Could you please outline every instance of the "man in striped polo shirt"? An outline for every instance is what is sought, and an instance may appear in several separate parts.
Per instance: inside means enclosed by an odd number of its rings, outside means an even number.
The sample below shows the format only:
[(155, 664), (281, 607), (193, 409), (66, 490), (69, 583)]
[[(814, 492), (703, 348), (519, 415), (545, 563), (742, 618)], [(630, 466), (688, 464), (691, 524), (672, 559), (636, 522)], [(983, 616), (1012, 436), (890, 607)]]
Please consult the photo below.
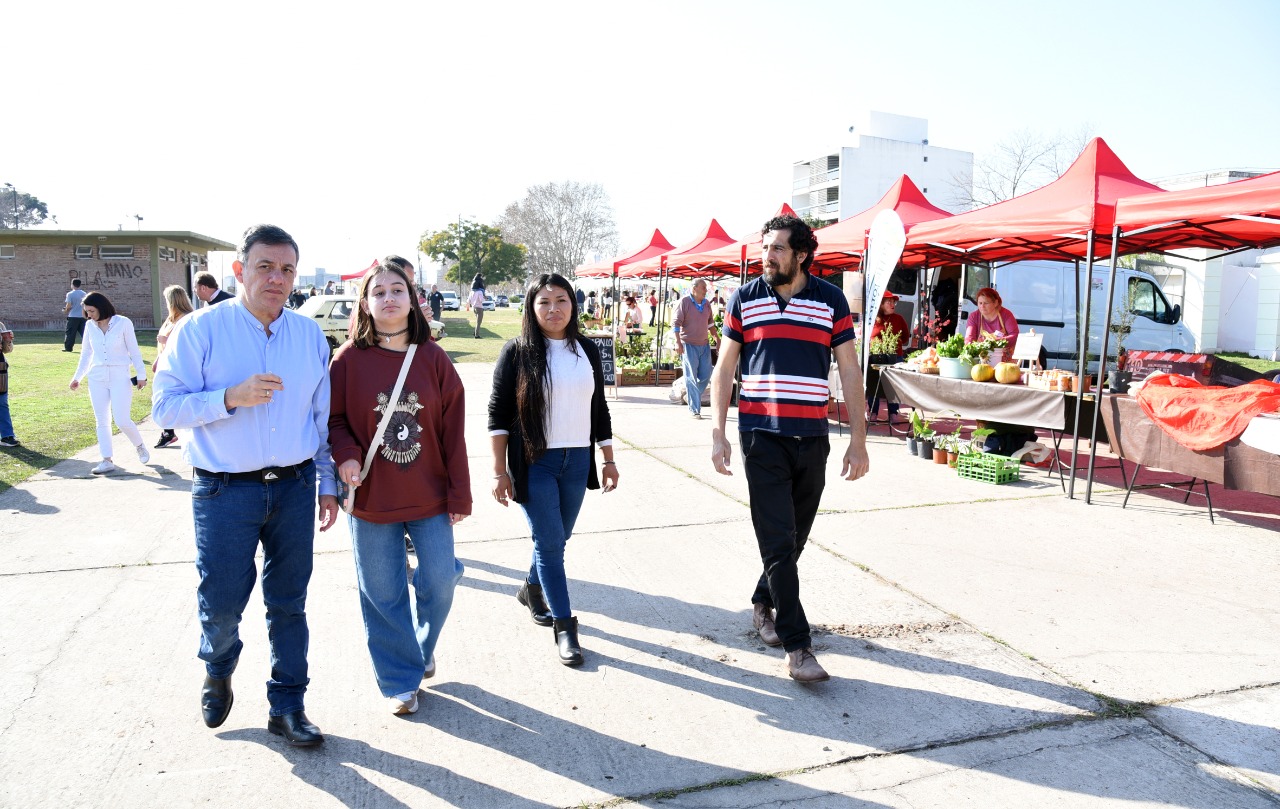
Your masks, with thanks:
[[(812, 653), (810, 628), (799, 598), (798, 561), (814, 521), (825, 484), (826, 461), (830, 448), (827, 414), (829, 366), (834, 352), (843, 391), (860, 391), (863, 386), (848, 303), (840, 289), (808, 273), (818, 243), (811, 228), (793, 215), (772, 218), (762, 229), (762, 276), (740, 288), (731, 300), (725, 320), (719, 359), (712, 376), (712, 461), (718, 473), (730, 475), (731, 445), (724, 432), (734, 373), (741, 363), (742, 380), (739, 401), (739, 432), (754, 526), (764, 570), (753, 595), (753, 623), (764, 643), (785, 648), (789, 676), (803, 684), (829, 679)], [(841, 478), (854, 481), (868, 472), (864, 413), (850, 410), (850, 442), (843, 456)]]

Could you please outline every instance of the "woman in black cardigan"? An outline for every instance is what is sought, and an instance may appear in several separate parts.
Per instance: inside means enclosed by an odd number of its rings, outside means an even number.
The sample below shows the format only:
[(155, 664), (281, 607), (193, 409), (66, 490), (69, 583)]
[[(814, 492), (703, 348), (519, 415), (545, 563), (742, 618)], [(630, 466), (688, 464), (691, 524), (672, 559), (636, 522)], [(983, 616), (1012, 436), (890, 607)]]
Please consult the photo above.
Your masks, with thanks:
[[(495, 370), (488, 420), (493, 456), (493, 496), (504, 508), (511, 499), (523, 507), (535, 546), (530, 571), (517, 596), (536, 624), (553, 627), (560, 662), (571, 667), (583, 664), (577, 633), (577, 619), (572, 615), (564, 566), (564, 550), (572, 531), (587, 489), (599, 489), (602, 475), (605, 494), (616, 488), (619, 476), (613, 457), (611, 422), (604, 394), (604, 376), (597, 347), (579, 333), (576, 297), (570, 282), (558, 274), (543, 274), (532, 282), (526, 294), (521, 336), (504, 345)], [(603, 475), (597, 474), (593, 447), (601, 448)]]

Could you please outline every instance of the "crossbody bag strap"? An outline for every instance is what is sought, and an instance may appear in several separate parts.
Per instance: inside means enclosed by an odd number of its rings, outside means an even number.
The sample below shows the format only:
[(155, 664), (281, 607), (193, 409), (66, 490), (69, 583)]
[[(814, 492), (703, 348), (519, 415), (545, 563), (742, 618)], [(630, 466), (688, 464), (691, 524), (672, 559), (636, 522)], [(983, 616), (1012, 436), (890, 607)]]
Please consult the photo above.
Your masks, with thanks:
[(398, 403), (404, 382), (417, 349), (417, 344), (410, 344), (389, 400), (367, 453), (360, 477), (362, 483), (367, 476), (377, 451), (383, 443), (385, 432)]

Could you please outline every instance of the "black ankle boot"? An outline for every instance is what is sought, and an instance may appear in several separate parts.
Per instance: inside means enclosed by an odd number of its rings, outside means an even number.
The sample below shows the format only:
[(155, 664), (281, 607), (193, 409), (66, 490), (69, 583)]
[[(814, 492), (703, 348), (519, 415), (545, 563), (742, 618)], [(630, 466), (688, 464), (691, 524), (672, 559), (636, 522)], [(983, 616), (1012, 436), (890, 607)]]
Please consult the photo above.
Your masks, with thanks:
[(553, 628), (557, 645), (560, 662), (567, 666), (582, 666), (584, 659), (580, 647), (577, 633), (578, 621), (576, 616), (561, 620), (557, 619), (553, 621)]
[(526, 583), (517, 591), (517, 601), (529, 609), (532, 621), (542, 626), (552, 626), (553, 618), (549, 608), (545, 601), (541, 585)]

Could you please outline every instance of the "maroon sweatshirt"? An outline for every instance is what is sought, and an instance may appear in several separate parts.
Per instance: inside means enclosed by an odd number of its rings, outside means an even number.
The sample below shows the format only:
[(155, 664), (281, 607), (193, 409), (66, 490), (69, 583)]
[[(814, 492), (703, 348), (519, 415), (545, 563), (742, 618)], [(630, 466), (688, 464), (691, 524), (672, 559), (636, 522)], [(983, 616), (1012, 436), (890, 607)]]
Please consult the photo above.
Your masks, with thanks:
[[(464, 431), (464, 387), (448, 355), (432, 341), (419, 345), (395, 410), (367, 477), (357, 491), (353, 513), (368, 522), (389, 523), (422, 519), (445, 513), (470, 514), (473, 508)], [(335, 467), (350, 459), (362, 465), (383, 414), (379, 400), (388, 400), (406, 354), (376, 347), (361, 350), (349, 341), (337, 349), (331, 367), (330, 443)]]

